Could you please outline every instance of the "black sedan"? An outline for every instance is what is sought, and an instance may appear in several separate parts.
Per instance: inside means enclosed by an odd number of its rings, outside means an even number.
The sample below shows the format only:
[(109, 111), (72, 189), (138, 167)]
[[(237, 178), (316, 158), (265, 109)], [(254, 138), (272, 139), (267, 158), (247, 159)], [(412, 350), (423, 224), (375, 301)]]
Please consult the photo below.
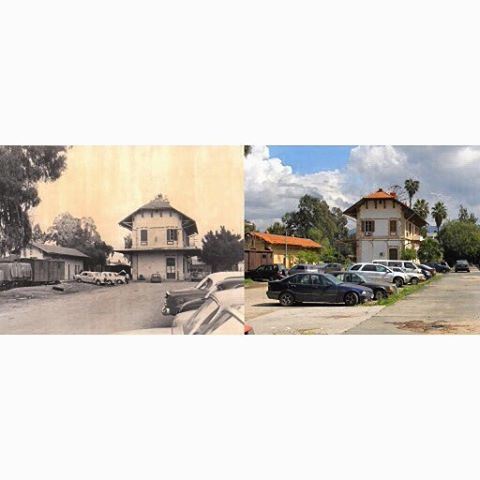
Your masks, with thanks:
[(323, 274), (305, 273), (303, 274), (296, 274), (281, 280), (269, 282), (267, 293), (267, 298), (278, 300), (282, 306), (290, 306), (296, 303), (310, 302), (327, 303), (342, 303), (348, 306), (352, 306), (373, 299), (374, 295), (370, 288), (349, 283), (343, 283), (335, 277), (329, 274)]
[(454, 266), (454, 271), (457, 272), (463, 271), (470, 272), (470, 268), (469, 264), (467, 260), (457, 260)]
[(370, 288), (374, 293), (374, 299), (379, 300), (387, 297), (392, 294), (397, 293), (398, 290), (395, 284), (386, 282), (379, 282), (369, 281), (359, 273), (352, 271), (339, 271), (335, 272), (331, 272), (330, 274), (335, 277), (339, 280), (346, 283), (351, 283), (364, 286)]
[(246, 271), (245, 274), (245, 278), (249, 278), (255, 281), (268, 281), (277, 280), (286, 277), (286, 270), (284, 264), (267, 264), (265, 265), (261, 265), (255, 269)]

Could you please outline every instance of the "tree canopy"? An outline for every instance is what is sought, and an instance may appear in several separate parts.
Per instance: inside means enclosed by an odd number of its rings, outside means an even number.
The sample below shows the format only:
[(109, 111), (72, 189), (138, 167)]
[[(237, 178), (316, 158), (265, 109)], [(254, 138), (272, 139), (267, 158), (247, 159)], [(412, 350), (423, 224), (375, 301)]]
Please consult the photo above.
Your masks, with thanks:
[(26, 246), (32, 237), (32, 228), (28, 214), (30, 209), (37, 206), (40, 202), (37, 187), (37, 183), (41, 181), (53, 181), (59, 178), (66, 167), (66, 153), (67, 147), (61, 146), (0, 146), (0, 255), (8, 252), (17, 251)]
[(454, 220), (446, 222), (438, 234), (438, 239), (444, 251), (444, 257), (449, 263), (453, 263), (459, 259), (464, 259), (476, 263), (480, 262), (480, 226), (471, 221)]
[(200, 260), (211, 266), (213, 271), (232, 270), (244, 257), (244, 244), (240, 235), (232, 233), (222, 225), (219, 231), (209, 231), (202, 240), (202, 249), (199, 256)]
[(434, 220), (437, 227), (437, 230), (439, 230), (443, 222), (447, 217), (448, 213), (445, 205), (443, 202), (439, 201), (440, 202), (436, 202), (432, 209), (432, 216)]
[(67, 212), (59, 215), (55, 218), (53, 224), (47, 231), (46, 240), (55, 242), (58, 245), (70, 248), (74, 248), (89, 256), (90, 260), (86, 262), (93, 267), (105, 265), (108, 256), (113, 253), (113, 247), (105, 243), (98, 232), (94, 220), (88, 217), (77, 218)]
[(462, 205), (460, 205), (458, 219), (459, 221), (464, 222), (476, 224), (478, 222), (478, 218), (472, 213), (470, 211), (469, 213), (467, 208), (466, 208)]
[(408, 194), (409, 200), (409, 206), (412, 207), (412, 201), (414, 196), (419, 189), (421, 183), (417, 180), (411, 178), (406, 180), (405, 179), (404, 187)]
[(424, 199), (417, 199), (413, 207), (413, 209), (422, 219), (426, 220), (429, 214), (429, 206), (428, 202)]
[(432, 238), (427, 238), (423, 240), (418, 251), (418, 257), (422, 263), (431, 262), (437, 262), (441, 260), (443, 256), (443, 250), (441, 246), (437, 240)]
[(275, 222), (267, 228), (266, 231), (267, 232), (271, 234), (284, 235), (285, 235), (286, 231), (286, 226), (282, 223), (279, 222)]

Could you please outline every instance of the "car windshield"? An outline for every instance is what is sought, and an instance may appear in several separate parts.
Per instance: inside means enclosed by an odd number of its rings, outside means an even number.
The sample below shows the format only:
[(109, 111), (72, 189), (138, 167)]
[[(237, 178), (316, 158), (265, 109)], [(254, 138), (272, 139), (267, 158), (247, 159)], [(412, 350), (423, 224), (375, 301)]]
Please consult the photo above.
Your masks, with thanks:
[(244, 314), (244, 307), (242, 303), (238, 305), (232, 305), (230, 309), (224, 310), (218, 315), (211, 316), (205, 319), (195, 330), (193, 334), (198, 335), (196, 334), (203, 335), (212, 333), (225, 323), (231, 319), (235, 319), (236, 317), (232, 311), (235, 310)]
[(213, 284), (213, 282), (211, 278), (210, 277), (206, 277), (198, 283), (194, 288), (202, 290), (209, 290)]
[(363, 275), (359, 274), (355, 274), (356, 278), (357, 276), (356, 280), (360, 281), (364, 283), (368, 282), (367, 281), (365, 277)]
[(343, 283), (343, 281), (336, 277), (330, 274), (325, 274), (324, 277), (330, 281), (332, 283), (336, 285)]
[(219, 304), (209, 297), (205, 302), (185, 324), (184, 329), (184, 333), (187, 334), (191, 333), (195, 328), (197, 324), (207, 322), (211, 320), (215, 315), (219, 308)]

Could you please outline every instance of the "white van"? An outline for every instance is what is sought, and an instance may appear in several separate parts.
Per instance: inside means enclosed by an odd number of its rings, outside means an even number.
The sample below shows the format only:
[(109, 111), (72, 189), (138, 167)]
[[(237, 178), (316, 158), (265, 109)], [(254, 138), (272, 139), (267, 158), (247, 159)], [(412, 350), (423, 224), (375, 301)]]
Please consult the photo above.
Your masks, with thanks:
[(414, 262), (407, 260), (373, 260), (373, 263), (383, 265), (389, 267), (399, 267), (405, 269), (409, 273), (411, 272), (421, 274), (422, 272), (415, 264)]

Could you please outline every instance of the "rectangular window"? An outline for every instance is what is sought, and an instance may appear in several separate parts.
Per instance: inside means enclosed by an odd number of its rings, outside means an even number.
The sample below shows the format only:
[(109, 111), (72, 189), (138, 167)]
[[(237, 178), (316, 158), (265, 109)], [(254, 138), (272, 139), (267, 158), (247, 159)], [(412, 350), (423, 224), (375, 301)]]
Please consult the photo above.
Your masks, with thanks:
[(178, 239), (178, 231), (175, 229), (167, 229), (167, 243), (172, 243), (177, 241)]
[(155, 217), (154, 216), (154, 212), (152, 210), (151, 212), (151, 218)]
[(148, 230), (144, 229), (140, 231), (140, 241), (141, 245), (147, 245), (148, 243)]
[(397, 235), (397, 221), (395, 220), (390, 220), (390, 235)]
[(375, 222), (372, 220), (367, 220), (363, 222), (363, 232), (367, 234), (367, 233), (370, 234), (374, 232), (375, 230)]
[(396, 203), (393, 199), (392, 201), (392, 204), (393, 208), (396, 208)]
[(162, 217), (163, 217), (163, 212), (161, 211), (159, 211), (159, 216)]

